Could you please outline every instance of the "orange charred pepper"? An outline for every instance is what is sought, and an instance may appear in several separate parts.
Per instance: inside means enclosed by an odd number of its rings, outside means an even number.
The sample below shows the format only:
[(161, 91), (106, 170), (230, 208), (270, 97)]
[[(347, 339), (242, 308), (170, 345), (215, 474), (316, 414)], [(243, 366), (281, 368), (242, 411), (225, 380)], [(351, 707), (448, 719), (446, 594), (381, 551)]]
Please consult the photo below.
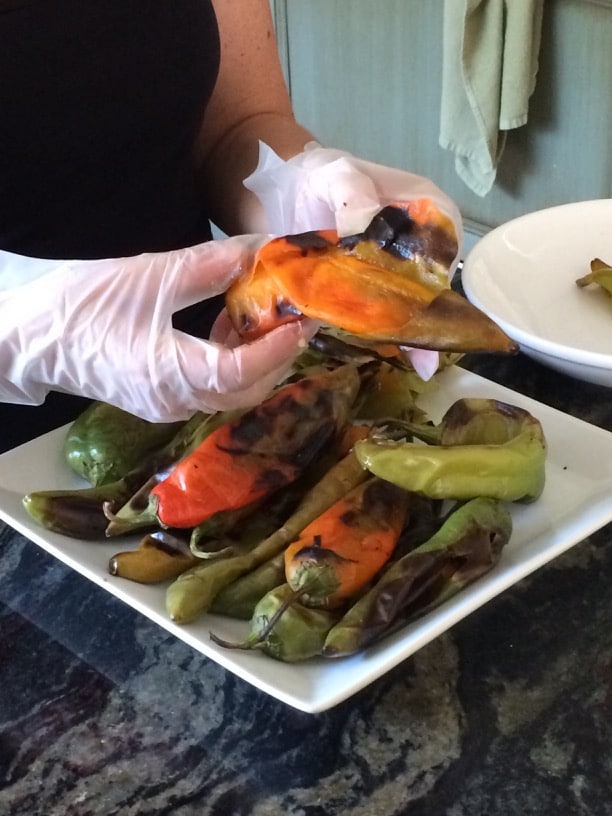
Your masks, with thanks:
[(352, 597), (375, 576), (391, 557), (407, 517), (410, 494), (381, 479), (370, 479), (356, 487), (306, 527), (297, 539), (285, 550), (285, 573), (287, 581), (294, 591), (301, 592), (300, 598), (306, 605), (333, 608)]

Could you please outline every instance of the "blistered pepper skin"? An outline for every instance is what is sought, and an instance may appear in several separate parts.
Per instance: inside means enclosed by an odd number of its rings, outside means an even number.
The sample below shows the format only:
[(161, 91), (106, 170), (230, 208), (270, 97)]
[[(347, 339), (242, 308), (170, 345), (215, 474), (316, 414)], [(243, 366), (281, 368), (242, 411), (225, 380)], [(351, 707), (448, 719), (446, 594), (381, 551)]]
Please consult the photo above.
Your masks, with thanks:
[(481, 496), (510, 501), (533, 501), (541, 495), (545, 484), (546, 441), (540, 422), (526, 410), (494, 400), (458, 400), (451, 408), (438, 429), (432, 430), (438, 444), (424, 444), (370, 438), (356, 443), (355, 454), (362, 465), (370, 472), (407, 490), (418, 492), (434, 499), (468, 500)]
[(295, 480), (345, 425), (361, 385), (359, 373), (353, 366), (348, 365), (329, 371), (322, 371), (284, 386), (260, 405), (246, 412), (236, 421), (222, 426), (205, 440), (200, 447), (178, 464), (164, 481), (155, 486), (151, 492), (156, 502), (156, 512), (161, 525), (169, 527), (195, 527), (217, 513), (236, 510), (268, 497)]

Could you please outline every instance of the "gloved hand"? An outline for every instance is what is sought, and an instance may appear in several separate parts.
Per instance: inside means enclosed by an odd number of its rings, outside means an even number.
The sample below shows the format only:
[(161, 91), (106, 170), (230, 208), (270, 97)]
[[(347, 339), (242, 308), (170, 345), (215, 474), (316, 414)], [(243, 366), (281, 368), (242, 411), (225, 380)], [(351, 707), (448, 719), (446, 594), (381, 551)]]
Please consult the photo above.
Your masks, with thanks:
[[(312, 230), (335, 229), (342, 236), (360, 233), (366, 228), (375, 214), (389, 203), (401, 201), (405, 202), (424, 197), (429, 198), (453, 222), (457, 238), (457, 252), (449, 269), (449, 282), (456, 269), (461, 256), (463, 240), (462, 218), (456, 204), (429, 179), (415, 174), (362, 160), (344, 151), (321, 147), (317, 142), (310, 142), (302, 152), (285, 162), (265, 144), (261, 143), (257, 169), (244, 182), (245, 186), (257, 195), (262, 205), (266, 221), (265, 229), (276, 235), (294, 234)], [(426, 381), (436, 372), (439, 364), (439, 352), (405, 348), (404, 352), (419, 375)]]
[(51, 389), (105, 401), (151, 421), (183, 420), (198, 410), (209, 412), (256, 405), (288, 372), (296, 356), (317, 328), (311, 320), (285, 325), (253, 343), (232, 348), (218, 342), (200, 340), (173, 329), (171, 319), (174, 312), (225, 291), (251, 259), (255, 250), (269, 236), (240, 236), (165, 253), (152, 253), (126, 258), (91, 261), (40, 261), (0, 251), (0, 401), (27, 404), (40, 404)]
[(266, 230), (276, 235), (294, 234), (312, 230), (335, 229), (341, 237), (362, 232), (377, 212), (390, 202), (409, 201), (424, 197), (430, 198), (442, 212), (452, 220), (457, 235), (458, 251), (450, 272), (454, 272), (459, 258), (463, 239), (462, 218), (456, 204), (429, 179), (412, 173), (359, 159), (345, 151), (322, 147), (315, 142), (308, 143), (303, 152), (285, 162), (266, 145), (261, 142), (257, 169), (244, 182), (245, 186), (257, 195), (263, 208), (267, 223)]

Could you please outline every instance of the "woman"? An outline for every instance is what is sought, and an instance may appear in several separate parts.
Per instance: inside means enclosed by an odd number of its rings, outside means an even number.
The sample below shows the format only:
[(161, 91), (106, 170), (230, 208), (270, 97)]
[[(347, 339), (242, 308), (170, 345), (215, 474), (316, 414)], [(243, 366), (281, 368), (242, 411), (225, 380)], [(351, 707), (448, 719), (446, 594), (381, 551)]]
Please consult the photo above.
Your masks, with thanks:
[[(210, 221), (230, 236), (267, 231), (266, 210), (242, 182), (256, 167), (260, 141), (268, 145), (283, 159), (302, 155), (312, 136), (295, 121), (279, 62), (268, 0), (0, 0), (0, 190), (0, 315), (0, 405), (4, 449), (68, 420), (84, 407), (75, 397), (51, 393), (43, 409), (23, 406), (40, 403), (50, 391), (102, 399), (154, 420), (180, 418), (199, 408), (215, 409), (257, 402), (283, 374), (314, 328), (307, 321), (283, 327), (257, 342), (234, 349), (193, 338), (206, 337), (220, 306), (218, 296), (249, 261), (257, 243), (251, 236), (211, 242)], [(82, 260), (70, 263), (37, 263), (25, 258)], [(359, 187), (364, 174), (354, 169), (355, 187)], [(335, 159), (322, 151), (323, 165)], [(89, 263), (81, 259), (116, 259)], [(171, 319), (182, 332), (171, 331)]]

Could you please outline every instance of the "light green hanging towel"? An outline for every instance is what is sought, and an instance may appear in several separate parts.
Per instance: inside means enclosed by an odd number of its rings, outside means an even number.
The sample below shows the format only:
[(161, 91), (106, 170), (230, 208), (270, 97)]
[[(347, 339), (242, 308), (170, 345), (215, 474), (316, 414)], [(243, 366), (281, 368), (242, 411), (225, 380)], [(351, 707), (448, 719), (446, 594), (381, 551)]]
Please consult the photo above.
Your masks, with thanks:
[(506, 140), (506, 131), (527, 123), (529, 100), (534, 90), (538, 66), (544, 0), (445, 0), (444, 13), (442, 91), (440, 126), (440, 146), (455, 153), (455, 167), (459, 176), (478, 195), (485, 196), (493, 185)]

